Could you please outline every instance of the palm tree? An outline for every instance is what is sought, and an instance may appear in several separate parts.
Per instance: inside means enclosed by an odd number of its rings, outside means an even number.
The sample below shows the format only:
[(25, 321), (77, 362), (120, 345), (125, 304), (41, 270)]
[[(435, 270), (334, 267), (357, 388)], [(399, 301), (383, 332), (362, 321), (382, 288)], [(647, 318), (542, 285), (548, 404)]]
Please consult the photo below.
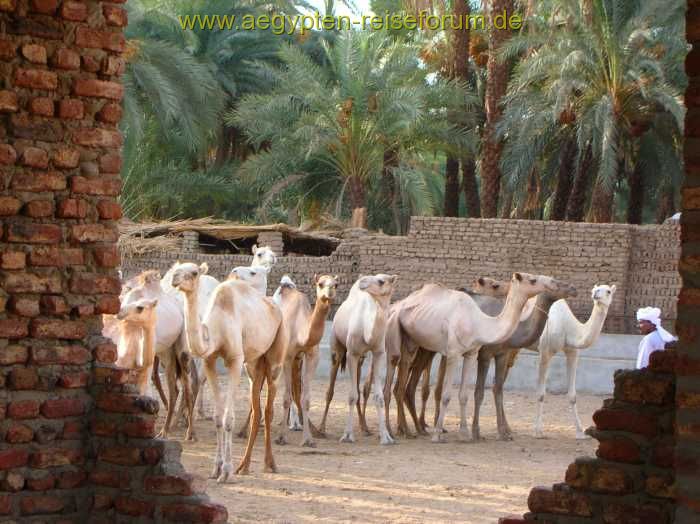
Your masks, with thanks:
[[(650, 149), (641, 147), (641, 140), (650, 132), (666, 151), (672, 151), (683, 125), (683, 108), (677, 87), (668, 81), (679, 56), (681, 39), (673, 20), (682, 19), (681, 0), (660, 4), (654, 2), (597, 0), (582, 4), (577, 0), (559, 0), (555, 2), (543, 2), (538, 18), (543, 30), (518, 36), (505, 47), (504, 56), (517, 56), (526, 46), (536, 51), (522, 59), (516, 67), (508, 95), (504, 134), (508, 143), (504, 156), (504, 168), (513, 170), (516, 183), (535, 168), (542, 170), (540, 177), (555, 192), (550, 216), (561, 220), (563, 209), (567, 219), (581, 219), (583, 203), (592, 184), (588, 219), (599, 222), (613, 221), (614, 194), (633, 194), (628, 200), (628, 219), (638, 223), (642, 217), (644, 181), (660, 177), (643, 174), (654, 162), (647, 160), (638, 165), (641, 153)], [(673, 154), (661, 154), (659, 148), (651, 148), (657, 160), (665, 159), (665, 166), (673, 171)]]
[[(462, 133), (440, 116), (442, 110), (433, 98), (464, 96), (457, 86), (426, 85), (424, 71), (418, 67), (413, 49), (380, 33), (346, 31), (338, 35), (333, 46), (324, 43), (326, 68), (319, 65), (296, 47), (284, 46), (279, 55), (284, 67), (267, 69), (273, 85), (271, 93), (246, 96), (227, 121), (243, 129), (259, 152), (242, 165), (243, 172), (254, 175), (258, 181), (275, 190), (298, 187), (315, 180), (326, 189), (326, 196), (336, 196), (336, 212), (341, 211), (346, 194), (352, 210), (366, 208), (384, 171), (391, 170), (396, 177), (413, 178), (421, 171), (416, 150), (428, 150), (436, 140), (458, 140)], [(427, 193), (424, 182), (412, 186), (408, 191)], [(415, 197), (412, 202), (425, 202), (425, 198)]]
[(508, 64), (498, 56), (498, 51), (509, 37), (509, 31), (494, 28), (493, 16), (500, 13), (505, 9), (509, 13), (513, 13), (513, 0), (490, 0), (488, 4), (489, 32), (489, 51), (487, 67), (487, 79), (485, 99), (486, 115), (486, 122), (483, 138), (481, 165), (481, 210), (484, 218), (493, 218), (497, 216), (499, 195), (501, 188), (501, 179), (500, 160), (502, 145), (498, 139), (496, 128), (501, 116), (501, 99), (506, 93), (508, 78)]

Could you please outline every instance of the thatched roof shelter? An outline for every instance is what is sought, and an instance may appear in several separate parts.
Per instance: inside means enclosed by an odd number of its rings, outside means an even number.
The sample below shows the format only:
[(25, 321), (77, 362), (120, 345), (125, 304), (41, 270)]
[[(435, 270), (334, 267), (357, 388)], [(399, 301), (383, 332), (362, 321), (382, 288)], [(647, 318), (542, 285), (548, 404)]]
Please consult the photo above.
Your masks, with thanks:
[(281, 223), (277, 224), (259, 225), (242, 224), (209, 218), (137, 223), (123, 220), (119, 225), (120, 236), (119, 247), (123, 256), (131, 256), (154, 252), (160, 252), (180, 249), (182, 234), (189, 231), (198, 232), (201, 243), (206, 245), (207, 241), (212, 245), (231, 246), (230, 252), (238, 252), (253, 244), (260, 233), (276, 232), (281, 233), (284, 239), (285, 247), (290, 246), (290, 250), (304, 252), (305, 248), (314, 247), (311, 251), (330, 254), (340, 243), (341, 239), (321, 231), (306, 231)]

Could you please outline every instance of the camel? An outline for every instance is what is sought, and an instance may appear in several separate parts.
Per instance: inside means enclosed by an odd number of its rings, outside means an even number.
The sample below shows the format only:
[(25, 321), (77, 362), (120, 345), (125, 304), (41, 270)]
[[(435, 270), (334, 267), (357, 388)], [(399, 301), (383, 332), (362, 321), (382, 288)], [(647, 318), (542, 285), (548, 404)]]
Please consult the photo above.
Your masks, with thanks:
[[(265, 472), (276, 472), (277, 468), (272, 454), (271, 435), (273, 408), (276, 391), (276, 381), (282, 369), (288, 338), (281, 311), (272, 300), (262, 295), (247, 282), (238, 280), (227, 280), (215, 288), (201, 317), (198, 308), (198, 292), (200, 277), (208, 272), (208, 265), (188, 263), (180, 265), (172, 275), (172, 286), (183, 293), (185, 305), (185, 332), (189, 350), (204, 361), (204, 368), (213, 393), (217, 439), (217, 446), (212, 477), (220, 483), (226, 482), (233, 472), (232, 453), (235, 412), (242, 366), (245, 365), (252, 384), (250, 391), (252, 410), (250, 421), (251, 426), (244, 455), (235, 473), (248, 474), (252, 451), (257, 435), (261, 417), (261, 392), (263, 384), (267, 381), (267, 400), (265, 408)], [(216, 360), (220, 357), (224, 360), (228, 374), (228, 387), (225, 406), (222, 402), (216, 372)]]
[(585, 323), (579, 322), (571, 311), (565, 299), (556, 301), (549, 310), (549, 318), (538, 342), (526, 349), (539, 352), (539, 368), (537, 388), (538, 407), (535, 423), (535, 437), (544, 439), (543, 426), (543, 411), (546, 383), (551, 358), (559, 351), (564, 352), (567, 361), (568, 397), (570, 408), (574, 418), (577, 439), (589, 438), (584, 432), (577, 410), (576, 401), (576, 374), (579, 352), (593, 345), (599, 337), (616, 289), (615, 285), (597, 285), (592, 288), (591, 295), (593, 306), (590, 316)]
[(329, 313), (332, 301), (336, 294), (337, 278), (328, 275), (314, 276), (316, 295), (316, 302), (312, 310), (306, 295), (298, 290), (289, 276), (284, 275), (272, 299), (280, 308), (289, 333), (289, 345), (286, 351), (283, 373), (285, 378), (284, 413), (281, 432), (276, 442), (280, 444), (287, 444), (286, 434), (288, 427), (289, 412), (292, 404), (292, 393), (294, 384), (293, 371), (299, 360), (303, 357), (301, 380), (301, 409), (297, 409), (302, 415), (303, 425), (302, 446), (315, 447), (310, 428), (309, 415), (312, 380), (319, 361), (319, 350), (318, 345), (323, 335), (326, 319)]
[[(460, 405), (460, 439), (469, 441), (469, 430), (467, 426), (467, 403), (470, 391), (469, 376), (474, 369), (480, 346), (502, 343), (510, 337), (516, 329), (527, 300), (539, 293), (547, 291), (554, 293), (566, 285), (550, 277), (523, 273), (514, 273), (511, 280), (511, 286), (500, 314), (491, 316), (484, 313), (469, 295), (434, 284), (427, 284), (398, 303), (394, 319), (389, 322), (391, 333), (387, 333), (387, 343), (400, 344), (402, 358), (398, 359), (399, 366), (397, 407), (403, 401), (410, 358), (403, 358), (404, 354), (414, 356), (417, 348), (422, 347), (429, 351), (443, 355), (446, 359), (442, 398), (432, 442), (443, 442), (444, 417), (451, 398), (451, 381), (460, 358), (464, 361), (459, 397)], [(387, 372), (384, 395), (387, 412), (391, 385), (390, 378), (394, 374), (391, 370)], [(386, 349), (395, 354), (396, 349)]]
[[(160, 283), (160, 274), (156, 271), (145, 271), (127, 283), (121, 296), (120, 313), (116, 316), (120, 333), (116, 337), (109, 322), (103, 332), (117, 344), (119, 357), (117, 365), (129, 368), (142, 367), (143, 371), (139, 375), (139, 389), (144, 395), (148, 377), (155, 368), (156, 359), (164, 364), (166, 371), (168, 394), (167, 402), (162, 394), (159, 381), (155, 383), (167, 409), (166, 421), (159, 437), (168, 438), (176, 401), (178, 395), (177, 380), (181, 380), (186, 401), (187, 421), (186, 440), (193, 440), (193, 421), (192, 384), (189, 372), (189, 358), (183, 350), (184, 340), (183, 336), (184, 320), (181, 307), (173, 297), (163, 292)], [(128, 326), (144, 317), (144, 301), (154, 302), (153, 312), (150, 319), (154, 324), (153, 352), (149, 351), (145, 358), (133, 358), (139, 351), (133, 339), (139, 334)], [(142, 340), (148, 334), (144, 330)]]
[(253, 259), (250, 266), (252, 267), (259, 266), (266, 267), (269, 271), (277, 262), (277, 257), (273, 250), (268, 246), (264, 246), (258, 247), (257, 245), (253, 245), (252, 249)]
[(333, 362), (323, 418), (319, 428), (320, 432), (325, 433), (328, 411), (333, 395), (338, 368), (344, 369), (347, 363), (351, 376), (348, 400), (348, 414), (345, 432), (341, 438), (340, 442), (354, 442), (353, 419), (353, 407), (356, 407), (360, 413), (358, 388), (360, 368), (360, 359), (369, 352), (372, 352), (371, 374), (373, 378), (374, 400), (379, 421), (379, 432), (380, 444), (390, 444), (394, 443), (386, 424), (385, 404), (380, 379), (386, 367), (385, 337), (387, 324), (387, 314), (397, 275), (378, 274), (373, 276), (364, 276), (359, 278), (352, 287), (346, 299), (339, 308), (334, 318), (331, 345)]
[(265, 266), (239, 266), (234, 268), (233, 268), (229, 274), (228, 279), (237, 280), (242, 280), (247, 282), (262, 294), (265, 295), (267, 291), (267, 277), (271, 269)]

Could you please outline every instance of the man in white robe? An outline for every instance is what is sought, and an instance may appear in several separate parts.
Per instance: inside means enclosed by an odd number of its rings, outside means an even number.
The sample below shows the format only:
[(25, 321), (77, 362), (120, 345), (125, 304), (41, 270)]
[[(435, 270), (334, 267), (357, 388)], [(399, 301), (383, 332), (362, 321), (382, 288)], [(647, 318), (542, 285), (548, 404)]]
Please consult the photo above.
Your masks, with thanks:
[(636, 315), (640, 332), (644, 337), (639, 345), (638, 355), (636, 365), (637, 370), (648, 366), (650, 355), (653, 351), (664, 350), (667, 343), (677, 340), (677, 338), (667, 331), (661, 325), (661, 309), (653, 307), (646, 307), (638, 310)]

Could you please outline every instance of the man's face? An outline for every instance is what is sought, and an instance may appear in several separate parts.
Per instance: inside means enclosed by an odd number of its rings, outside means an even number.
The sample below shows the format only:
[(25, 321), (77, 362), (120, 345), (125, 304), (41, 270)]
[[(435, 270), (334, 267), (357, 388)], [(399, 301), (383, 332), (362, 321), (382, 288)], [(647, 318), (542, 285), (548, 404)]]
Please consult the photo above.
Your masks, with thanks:
[(652, 332), (656, 329), (655, 325), (651, 322), (647, 320), (640, 320), (638, 324), (639, 330), (642, 335), (646, 335)]

